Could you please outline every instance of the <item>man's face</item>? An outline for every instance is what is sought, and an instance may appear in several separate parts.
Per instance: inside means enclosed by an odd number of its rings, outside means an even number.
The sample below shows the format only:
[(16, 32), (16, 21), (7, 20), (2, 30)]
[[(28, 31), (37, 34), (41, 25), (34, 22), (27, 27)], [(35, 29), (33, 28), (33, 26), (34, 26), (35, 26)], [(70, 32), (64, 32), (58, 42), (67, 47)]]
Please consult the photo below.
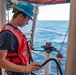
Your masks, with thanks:
[(17, 24), (21, 27), (22, 27), (28, 24), (28, 22), (30, 19), (28, 16), (24, 17), (25, 16), (21, 15), (19, 20), (19, 24)]

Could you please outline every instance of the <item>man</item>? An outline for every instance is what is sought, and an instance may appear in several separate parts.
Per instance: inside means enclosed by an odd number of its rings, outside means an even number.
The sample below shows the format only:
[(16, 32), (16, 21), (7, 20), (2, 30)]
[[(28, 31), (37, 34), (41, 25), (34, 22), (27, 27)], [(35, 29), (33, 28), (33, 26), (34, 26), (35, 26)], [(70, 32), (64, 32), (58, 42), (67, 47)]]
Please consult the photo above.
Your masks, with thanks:
[(7, 75), (28, 75), (25, 73), (29, 73), (35, 70), (37, 70), (41, 68), (39, 64), (35, 62), (30, 63), (27, 67), (27, 63), (28, 63), (30, 58), (29, 54), (27, 41), (25, 36), (23, 34), (18, 28), (18, 26), (21, 27), (26, 26), (24, 25), (28, 24), (28, 22), (31, 18), (32, 20), (33, 13), (33, 9), (34, 7), (31, 3), (27, 2), (22, 2), (18, 3), (15, 7), (14, 5), (14, 14), (10, 22), (9, 23), (4, 25), (0, 33), (0, 67), (6, 69), (6, 71)]

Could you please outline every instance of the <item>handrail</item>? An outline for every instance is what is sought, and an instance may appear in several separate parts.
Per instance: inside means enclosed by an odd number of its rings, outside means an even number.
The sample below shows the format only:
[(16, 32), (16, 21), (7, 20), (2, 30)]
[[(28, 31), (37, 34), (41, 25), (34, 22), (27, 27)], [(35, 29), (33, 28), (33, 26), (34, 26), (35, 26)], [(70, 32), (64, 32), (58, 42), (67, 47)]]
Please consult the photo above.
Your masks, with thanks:
[[(31, 54), (32, 53), (45, 57), (46, 56), (35, 51), (31, 50)], [(51, 57), (57, 60), (67, 61), (65, 60), (67, 59), (59, 58)]]

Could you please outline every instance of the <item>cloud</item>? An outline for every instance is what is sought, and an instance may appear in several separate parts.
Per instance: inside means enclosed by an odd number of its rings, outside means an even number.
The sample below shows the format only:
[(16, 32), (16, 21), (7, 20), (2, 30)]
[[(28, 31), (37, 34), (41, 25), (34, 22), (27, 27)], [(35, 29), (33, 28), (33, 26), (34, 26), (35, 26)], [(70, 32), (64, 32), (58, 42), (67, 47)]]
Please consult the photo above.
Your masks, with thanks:
[(71, 4), (68, 3), (64, 4), (56, 4), (52, 5), (40, 6), (39, 9), (38, 20), (69, 20), (69, 17), (70, 5)]

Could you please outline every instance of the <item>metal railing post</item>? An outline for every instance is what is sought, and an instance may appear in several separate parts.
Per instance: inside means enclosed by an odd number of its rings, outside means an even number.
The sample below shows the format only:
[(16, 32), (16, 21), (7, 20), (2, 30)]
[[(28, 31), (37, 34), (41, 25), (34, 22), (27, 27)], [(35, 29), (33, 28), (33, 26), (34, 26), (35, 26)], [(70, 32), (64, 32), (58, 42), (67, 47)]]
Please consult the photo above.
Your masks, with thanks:
[[(46, 45), (41, 46), (43, 49), (44, 47), (45, 53), (46, 51), (45, 56), (45, 61), (51, 58), (51, 52), (56, 50), (57, 49), (53, 47), (51, 42), (46, 42)], [(49, 61), (45, 66), (44, 75), (49, 75), (51, 72), (51, 63)], [(52, 75), (53, 75), (53, 74), (52, 73)]]

